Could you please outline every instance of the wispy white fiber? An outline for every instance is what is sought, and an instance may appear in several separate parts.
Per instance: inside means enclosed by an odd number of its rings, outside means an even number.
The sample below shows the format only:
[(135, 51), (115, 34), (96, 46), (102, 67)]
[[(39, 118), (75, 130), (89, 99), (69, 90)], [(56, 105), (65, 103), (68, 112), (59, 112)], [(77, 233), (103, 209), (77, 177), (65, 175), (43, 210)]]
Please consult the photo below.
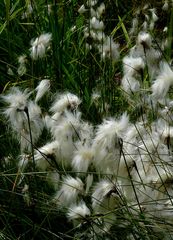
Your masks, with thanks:
[(38, 37), (36, 39), (32, 39), (31, 44), (30, 52), (31, 58), (34, 60), (38, 60), (36, 59), (41, 58), (45, 57), (46, 51), (50, 45), (50, 43), (52, 39), (52, 34), (50, 33), (44, 33), (46, 34), (42, 34)]
[(84, 145), (85, 146), (80, 146), (78, 150), (76, 152), (75, 150), (74, 156), (72, 162), (72, 166), (75, 171), (79, 173), (86, 173), (88, 169), (89, 166), (93, 160), (94, 156), (94, 152), (92, 148)]
[(62, 112), (66, 110), (76, 110), (81, 102), (81, 100), (75, 95), (71, 93), (68, 92), (63, 94), (58, 94), (51, 108), (50, 107), (50, 111), (54, 113), (58, 112)]
[(96, 133), (96, 135), (93, 141), (93, 148), (95, 152), (94, 165), (95, 163), (96, 169), (97, 168), (105, 173), (106, 173), (106, 171), (113, 173), (112, 170), (113, 172), (116, 168), (120, 157), (120, 146), (119, 141), (124, 135), (126, 128), (128, 128), (129, 120), (128, 116), (125, 112), (118, 120), (113, 119), (105, 120), (102, 124), (98, 126)]
[(164, 62), (162, 62), (160, 68), (161, 68), (160, 73), (154, 82), (151, 87), (152, 91), (152, 94), (153, 98), (158, 99), (163, 99), (165, 97), (169, 90), (170, 86), (172, 86), (173, 84), (173, 72), (168, 63)]
[(98, 19), (99, 18), (100, 18), (105, 11), (105, 5), (103, 1), (97, 8), (96, 11)]
[(137, 44), (141, 45), (145, 48), (147, 49), (151, 47), (152, 39), (150, 34), (146, 32), (141, 32), (138, 34), (137, 43)]
[(143, 70), (145, 66), (145, 64), (142, 58), (140, 57), (136, 57), (136, 58), (129, 56), (127, 56), (123, 58), (123, 66), (124, 74), (127, 74), (127, 77), (129, 73), (131, 75), (129, 76), (134, 76), (136, 74), (140, 74), (141, 70)]
[(45, 171), (47, 169), (51, 166), (54, 165), (54, 162), (52, 162), (52, 157), (55, 161), (59, 156), (60, 146), (58, 141), (54, 141), (49, 143), (39, 148), (35, 152), (34, 158), (35, 160), (36, 166), (37, 166), (39, 170)]
[(93, 17), (90, 21), (90, 28), (92, 29), (99, 30), (103, 30), (104, 29), (104, 25), (103, 21), (98, 20), (96, 17)]
[(115, 42), (112, 37), (109, 37), (107, 36), (103, 44), (99, 46), (99, 50), (102, 58), (104, 61), (106, 58), (111, 59), (115, 61), (118, 60), (120, 55), (119, 50), (119, 44), (115, 43)]
[(79, 204), (70, 206), (70, 207), (67, 213), (67, 216), (69, 220), (76, 220), (78, 219), (83, 220), (87, 217), (90, 216), (91, 213), (89, 209), (86, 205), (85, 202), (81, 201)]
[(65, 206), (69, 206), (73, 204), (76, 204), (77, 199), (79, 194), (83, 194), (82, 193), (84, 189), (84, 185), (80, 178), (74, 178), (69, 175), (65, 177), (64, 176), (62, 183), (62, 184), (59, 190), (55, 195), (53, 201), (58, 205)]
[(84, 4), (83, 5), (82, 4), (78, 10), (79, 14), (82, 14), (88, 11), (85, 7)]
[(43, 79), (36, 88), (37, 93), (35, 98), (35, 102), (38, 102), (43, 96), (48, 90), (49, 92), (50, 86), (50, 80), (46, 79)]

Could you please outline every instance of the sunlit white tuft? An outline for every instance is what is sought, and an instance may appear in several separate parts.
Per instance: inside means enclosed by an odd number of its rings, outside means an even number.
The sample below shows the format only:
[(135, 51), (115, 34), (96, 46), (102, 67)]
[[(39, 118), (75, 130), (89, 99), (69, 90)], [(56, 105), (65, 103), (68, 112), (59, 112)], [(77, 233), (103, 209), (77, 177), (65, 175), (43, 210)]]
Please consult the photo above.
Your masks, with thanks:
[(50, 86), (50, 80), (46, 79), (45, 79), (43, 80), (42, 80), (36, 88), (37, 93), (36, 95), (35, 102), (38, 102), (43, 96), (48, 90), (49, 92)]
[(38, 60), (36, 59), (41, 58), (45, 57), (46, 52), (47, 48), (51, 45), (50, 44), (52, 38), (52, 34), (50, 33), (44, 33), (46, 34), (42, 34), (34, 40), (31, 41), (31, 46), (33, 46), (30, 49), (31, 54), (30, 52), (31, 58), (34, 60)]

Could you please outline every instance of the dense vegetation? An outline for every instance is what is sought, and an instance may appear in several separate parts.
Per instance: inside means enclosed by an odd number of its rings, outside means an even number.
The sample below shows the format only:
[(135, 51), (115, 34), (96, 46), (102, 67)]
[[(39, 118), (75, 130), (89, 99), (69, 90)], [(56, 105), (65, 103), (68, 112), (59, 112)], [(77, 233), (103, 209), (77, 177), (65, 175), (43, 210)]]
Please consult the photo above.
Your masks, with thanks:
[(173, 24), (173, 1), (167, 1), (124, 1), (75, 0), (63, 1), (4, 0), (0, 2), (0, 25), (0, 89), (1, 93), (0, 136), (1, 149), (0, 162), (0, 239), (121, 239), (173, 239), (173, 215), (173, 131), (172, 116), (173, 103), (171, 90), (173, 83), (172, 48)]

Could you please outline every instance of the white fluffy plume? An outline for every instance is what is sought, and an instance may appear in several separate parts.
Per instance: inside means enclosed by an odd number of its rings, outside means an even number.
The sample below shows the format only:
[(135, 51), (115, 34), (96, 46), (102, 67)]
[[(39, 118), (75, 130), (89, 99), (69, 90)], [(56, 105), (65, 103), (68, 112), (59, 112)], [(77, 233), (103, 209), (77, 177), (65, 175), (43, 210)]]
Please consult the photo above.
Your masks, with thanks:
[(152, 88), (152, 94), (153, 98), (158, 99), (163, 99), (166, 95), (168, 92), (171, 85), (173, 85), (173, 72), (168, 63), (164, 62), (162, 62), (161, 65), (161, 69), (160, 73), (154, 82), (151, 88)]

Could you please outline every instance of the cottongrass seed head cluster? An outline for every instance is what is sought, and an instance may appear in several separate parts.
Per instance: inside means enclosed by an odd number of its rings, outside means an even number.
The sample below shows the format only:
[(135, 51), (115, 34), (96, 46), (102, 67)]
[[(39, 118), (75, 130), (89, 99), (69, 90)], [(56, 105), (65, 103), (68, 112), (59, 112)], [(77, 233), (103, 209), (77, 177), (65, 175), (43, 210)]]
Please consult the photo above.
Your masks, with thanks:
[[(133, 219), (137, 219), (138, 225), (144, 232), (148, 230), (148, 225), (152, 226), (152, 230), (157, 233), (165, 231), (163, 238), (167, 239), (173, 235), (172, 229), (173, 219), (173, 195), (172, 184), (173, 180), (172, 147), (173, 139), (172, 112), (173, 104), (172, 95), (169, 91), (173, 83), (173, 72), (171, 62), (166, 60), (162, 53), (168, 45), (164, 44), (167, 39), (162, 39), (162, 42), (156, 42), (151, 33), (158, 19), (156, 9), (150, 9), (146, 4), (143, 9), (137, 11), (129, 33), (130, 38), (136, 40), (122, 60), (123, 69), (120, 89), (129, 104), (134, 108), (145, 109), (134, 119), (127, 112), (103, 119), (101, 124), (95, 125), (83, 119), (80, 109), (82, 99), (73, 93), (67, 91), (56, 94), (49, 109), (45, 112), (38, 104), (51, 88), (49, 79), (42, 79), (35, 90), (22, 90), (18, 87), (11, 88), (8, 93), (1, 96), (6, 106), (3, 113), (7, 118), (13, 134), (20, 144), (20, 156), (17, 164), (22, 176), (18, 184), (24, 184), (24, 178), (22, 174), (27, 168), (32, 157), (36, 171), (46, 173), (46, 179), (53, 189), (53, 193), (49, 199), (49, 204), (64, 212), (67, 218), (78, 230), (85, 229), (88, 238), (99, 239), (99, 236), (105, 236), (105, 239), (111, 239), (111, 232), (116, 226), (125, 229), (134, 224)], [(96, 48), (100, 56), (100, 62), (111, 58), (113, 62), (120, 61), (120, 55), (119, 46), (112, 37), (105, 34), (102, 16), (105, 10), (105, 4), (90, 0), (80, 7), (78, 13), (91, 16), (87, 22), (83, 33), (85, 38), (92, 37), (92, 43), (85, 46), (89, 49)], [(30, 57), (35, 61), (44, 57), (51, 46), (52, 33), (45, 33), (31, 41)], [(19, 58), (19, 67), (18, 72), (21, 76), (25, 71), (25, 56)], [(49, 138), (45, 144), (41, 145), (39, 139), (46, 130)], [(136, 239), (133, 234), (129, 234), (126, 239)], [(144, 22), (140, 23), (140, 14), (144, 14)], [(164, 2), (163, 11), (167, 11), (167, 1)]]

